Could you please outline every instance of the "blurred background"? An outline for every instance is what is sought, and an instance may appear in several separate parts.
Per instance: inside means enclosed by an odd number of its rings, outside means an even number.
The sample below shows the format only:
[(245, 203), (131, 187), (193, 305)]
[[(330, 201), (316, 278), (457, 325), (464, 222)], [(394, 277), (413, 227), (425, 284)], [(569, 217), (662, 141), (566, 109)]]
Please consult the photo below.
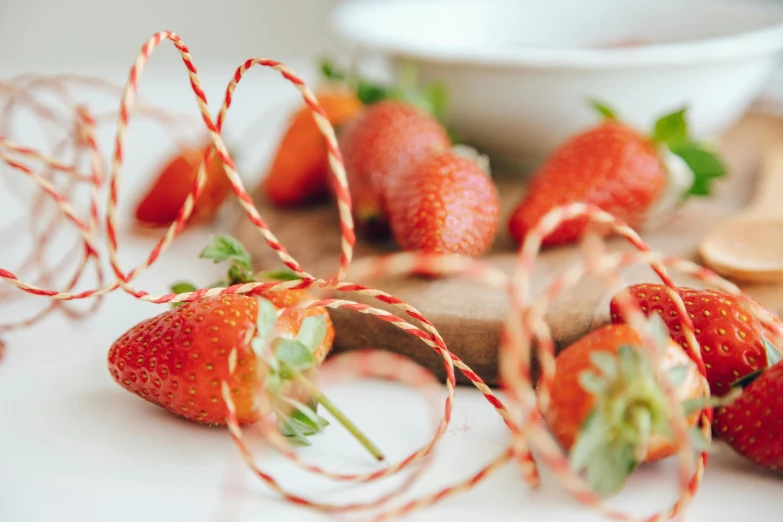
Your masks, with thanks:
[[(266, 57), (284, 61), (312, 87), (318, 80), (316, 59), (325, 55), (347, 60), (352, 48), (337, 36), (329, 17), (342, 0), (227, 0), (220, 2), (205, 0), (69, 0), (0, 0), (0, 78), (23, 72), (69, 72), (96, 75), (122, 83), (142, 43), (155, 32), (167, 29), (178, 32), (190, 49), (212, 106), (216, 109), (227, 81), (239, 63), (250, 57)], [(562, 75), (556, 84), (545, 78), (538, 85), (523, 84), (529, 72), (522, 70), (519, 89), (514, 90), (517, 101), (527, 96), (529, 107), (518, 107), (518, 114), (538, 118), (547, 109), (547, 118), (561, 130), (531, 132), (503, 122), (505, 110), (484, 101), (511, 95), (507, 92), (495, 93), (490, 86), (456, 82), (451, 87), (464, 113), (454, 115), (466, 136), (488, 152), (506, 152), (518, 149), (526, 141), (537, 155), (593, 117), (582, 104), (579, 108), (563, 104), (564, 97), (545, 99), (561, 85), (572, 85), (588, 93), (592, 78), (574, 80)], [(269, 124), (259, 127), (258, 147), (266, 148), (289, 107), (298, 100), (297, 92), (267, 71), (260, 80), (252, 79), (238, 90), (236, 106), (226, 131), (228, 138), (242, 133), (260, 119)], [(179, 57), (171, 45), (165, 45), (150, 59), (140, 92), (154, 102), (176, 110), (194, 111), (194, 104)], [(650, 114), (674, 103), (672, 99), (656, 99), (647, 93), (626, 96), (629, 83), (607, 81), (607, 96), (614, 96), (625, 116), (645, 123)], [(731, 120), (730, 96), (725, 94), (723, 104), (710, 105), (711, 88), (724, 84), (721, 71), (699, 77), (709, 88), (697, 87), (705, 96), (704, 108), (695, 108), (706, 128), (721, 126), (709, 121), (711, 114), (724, 114)], [(605, 26), (608, 39), (613, 27), (624, 23), (625, 8), (607, 22), (582, 21), (585, 12), (557, 12), (557, 16), (539, 15), (553, 23), (586, 27)], [(554, 48), (569, 43), (570, 34), (520, 25), (518, 41), (538, 45), (543, 41)], [(770, 77), (765, 75), (758, 99), (775, 109), (783, 86), (779, 70)], [(699, 15), (666, 20), (674, 34), (690, 31), (696, 34), (708, 25)], [(408, 17), (399, 24), (401, 34), (426, 31), (428, 22)], [(451, 20), (448, 9), (460, 0), (440, 0), (444, 14), (437, 19), (438, 30), (447, 34)], [(530, 6), (537, 0), (507, 1), (509, 5), (546, 13), (551, 3), (541, 1), (541, 9)], [(783, 0), (699, 0), (705, 2), (783, 5)], [(739, 58), (731, 69), (738, 75), (750, 76), (761, 73), (743, 72)], [(467, 38), (462, 42), (466, 47), (487, 41), (482, 35), (476, 42)], [(605, 4), (603, 0), (579, 2), (583, 6)], [(627, 0), (628, 14), (640, 3)], [(447, 39), (434, 35), (435, 48)], [(661, 81), (664, 88), (671, 88), (671, 81), (662, 77)], [(553, 122), (564, 113), (569, 113), (568, 120)], [(664, 91), (645, 79), (649, 89)], [(385, 4), (384, 0), (362, 0), (366, 3)], [(486, 115), (483, 122), (468, 110)], [(467, 107), (464, 102), (467, 97), (475, 106)], [(640, 99), (652, 107), (643, 109)], [(754, 80), (748, 80), (755, 95)], [(268, 109), (281, 109), (273, 114)]]
[(327, 27), (327, 16), (339, 0), (229, 0), (218, 2), (206, 0), (139, 0), (129, 1), (107, 0), (0, 0), (0, 63), (18, 66), (31, 62), (47, 67), (59, 68), (65, 65), (78, 68), (120, 63), (129, 64), (144, 38), (157, 31), (168, 29), (180, 33), (200, 61), (228, 62), (234, 64), (250, 56), (262, 55), (281, 59), (340, 49), (340, 44)]
[[(220, 2), (208, 0), (68, 0), (0, 0), (0, 61), (4, 66), (24, 64), (32, 61), (43, 66), (59, 68), (65, 64), (80, 67), (98, 64), (127, 63), (145, 35), (167, 28), (180, 33), (200, 59), (212, 61), (235, 61), (257, 54), (284, 59), (318, 53), (345, 50), (344, 46), (328, 28), (328, 15), (341, 0), (224, 0)], [(765, 3), (780, 4), (782, 0), (729, 0), (741, 3)]]

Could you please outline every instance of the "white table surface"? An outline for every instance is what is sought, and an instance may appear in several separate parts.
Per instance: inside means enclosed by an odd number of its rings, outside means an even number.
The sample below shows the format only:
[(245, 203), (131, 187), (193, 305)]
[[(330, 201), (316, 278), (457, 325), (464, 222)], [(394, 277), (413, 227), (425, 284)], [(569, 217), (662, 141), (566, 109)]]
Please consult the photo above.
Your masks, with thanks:
[[(283, 503), (248, 471), (225, 430), (204, 428), (178, 419), (120, 389), (109, 376), (105, 360), (110, 344), (133, 324), (161, 310), (118, 292), (109, 296), (94, 317), (76, 324), (56, 314), (37, 326), (5, 337), (8, 351), (0, 366), (0, 522), (109, 522), (326, 521), (332, 518)], [(602, 519), (569, 497), (545, 468), (541, 489), (532, 492), (521, 480), (517, 466), (509, 464), (471, 491), (457, 496), (407, 518), (412, 521), (473, 521), (479, 518), (497, 521), (590, 521)], [(325, 390), (384, 450), (391, 460), (400, 458), (423, 443), (430, 431), (426, 405), (414, 392), (393, 384), (366, 381), (331, 385)], [(778, 521), (782, 480), (756, 471), (720, 444), (685, 520), (691, 522)], [(432, 492), (471, 474), (505, 447), (508, 433), (488, 403), (473, 389), (459, 388), (452, 423), (433, 464), (405, 499)], [(121, 253), (125, 268), (137, 263), (152, 246), (152, 239), (135, 237), (127, 231), (129, 203), (142, 185), (144, 169), (152, 167), (168, 144), (139, 125), (132, 130), (124, 190)], [(329, 482), (298, 471), (252, 437), (260, 465), (272, 471), (288, 487), (323, 501), (365, 500), (397, 483), (396, 479), (361, 487)], [(137, 283), (151, 292), (164, 292), (172, 279), (185, 277), (202, 282), (211, 280), (219, 270), (195, 257), (210, 233), (204, 229), (187, 232)], [(611, 505), (641, 515), (669, 506), (675, 496), (676, 472), (671, 461), (641, 468)], [(295, 100), (295, 92), (268, 72), (240, 86), (235, 111), (229, 116), (229, 129), (242, 129), (269, 105)], [(301, 453), (311, 459), (345, 471), (374, 470), (374, 465), (336, 423)], [(174, 76), (156, 74), (142, 80), (142, 92), (158, 103), (195, 112), (185, 75), (176, 70)], [(246, 170), (247, 180), (257, 180), (258, 165), (267, 158), (283, 111), (276, 111), (266, 128), (260, 128), (258, 147), (246, 148), (240, 165), (257, 163), (254, 170)], [(214, 110), (231, 68), (224, 68), (203, 78)], [(0, 219), (5, 223), (25, 210), (6, 195), (0, 202)], [(14, 314), (41, 306), (42, 300), (29, 297), (6, 313)], [(14, 251), (0, 248), (0, 266), (13, 268)], [(108, 75), (121, 80), (124, 68)]]

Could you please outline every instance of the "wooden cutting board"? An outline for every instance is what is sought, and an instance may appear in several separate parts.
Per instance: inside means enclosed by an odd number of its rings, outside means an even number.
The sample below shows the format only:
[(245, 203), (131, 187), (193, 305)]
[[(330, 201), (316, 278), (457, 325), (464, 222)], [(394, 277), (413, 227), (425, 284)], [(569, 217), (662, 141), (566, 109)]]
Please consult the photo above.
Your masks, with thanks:
[[(418, 309), (435, 324), (450, 349), (490, 384), (496, 384), (498, 337), (509, 304), (505, 296), (462, 278), (431, 280), (407, 277), (373, 281), (371, 285), (402, 299)], [(760, 149), (770, 138), (783, 140), (783, 122), (771, 116), (752, 113), (719, 139), (719, 147), (729, 167), (729, 173), (715, 186), (713, 198), (691, 199), (663, 229), (642, 233), (654, 250), (696, 261), (698, 243), (714, 224), (742, 208), (752, 196)], [(334, 206), (326, 204), (306, 209), (290, 210), (275, 209), (256, 196), (256, 202), (263, 217), (280, 240), (305, 269), (317, 277), (333, 276), (339, 257), (339, 234), (337, 214)], [(442, 362), (432, 350), (420, 341), (396, 328), (373, 317), (344, 310), (332, 310), (336, 331), (335, 352), (372, 346), (405, 354), (434, 371), (441, 379), (444, 375)], [(562, 296), (549, 311), (547, 318), (559, 349), (608, 320), (608, 292), (596, 280), (585, 279), (580, 285)], [(503, 214), (499, 236), (486, 259), (510, 274), (515, 262), (515, 249), (504, 224), (525, 190), (525, 179), (519, 175), (512, 177), (493, 172), (502, 196)], [(578, 258), (576, 246), (547, 249), (539, 258), (532, 287), (535, 293)], [(251, 249), (259, 269), (280, 266), (280, 262), (245, 216), (238, 220), (235, 235)], [(742, 286), (743, 290), (783, 317), (783, 285)], [(397, 250), (393, 243), (373, 244), (358, 238), (355, 259)], [(628, 283), (659, 281), (648, 267), (628, 267), (624, 272)], [(381, 303), (354, 295), (337, 295), (394, 311)], [(688, 277), (671, 273), (678, 285), (700, 285)], [(620, 250), (631, 248), (618, 239), (610, 242), (610, 248)], [(468, 382), (458, 373), (460, 384)]]

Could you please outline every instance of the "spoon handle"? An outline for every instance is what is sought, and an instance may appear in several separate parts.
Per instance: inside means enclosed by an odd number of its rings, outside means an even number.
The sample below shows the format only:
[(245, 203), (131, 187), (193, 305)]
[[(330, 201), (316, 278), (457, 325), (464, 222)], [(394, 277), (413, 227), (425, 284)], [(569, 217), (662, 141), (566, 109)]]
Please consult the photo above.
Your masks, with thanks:
[(763, 155), (756, 183), (756, 192), (749, 210), (753, 215), (770, 217), (775, 216), (783, 217), (783, 142), (779, 142), (774, 145), (768, 145)]

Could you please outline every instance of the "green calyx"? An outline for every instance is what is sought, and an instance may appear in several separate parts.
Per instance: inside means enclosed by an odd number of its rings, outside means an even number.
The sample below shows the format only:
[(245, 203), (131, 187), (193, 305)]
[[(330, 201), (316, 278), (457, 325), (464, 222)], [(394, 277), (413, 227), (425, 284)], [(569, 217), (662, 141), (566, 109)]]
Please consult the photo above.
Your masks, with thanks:
[[(203, 259), (210, 259), (216, 264), (228, 262), (229, 266), (226, 277), (211, 284), (209, 288), (223, 287), (240, 284), (263, 281), (293, 281), (302, 279), (290, 269), (279, 269), (257, 272), (253, 272), (251, 255), (240, 241), (231, 236), (219, 234), (211, 237), (210, 243), (200, 252), (199, 257)], [(177, 294), (194, 292), (199, 288), (189, 281), (181, 281), (170, 285), (171, 291)], [(174, 307), (181, 306), (185, 303), (173, 303)]]
[[(647, 357), (642, 354), (637, 347), (626, 345), (619, 347), (616, 354), (608, 352), (595, 352), (590, 357), (595, 370), (587, 370), (578, 377), (581, 386), (596, 397), (595, 405), (570, 452), (569, 460), (573, 470), (585, 474), (586, 479), (598, 496), (605, 497), (615, 494), (621, 489), (632, 472), (644, 461), (653, 441), (672, 437), (668, 416), (668, 402)], [(671, 385), (677, 387), (683, 383), (688, 374), (688, 366), (678, 366), (671, 368), (667, 375)]]
[[(313, 380), (318, 363), (314, 354), (324, 339), (327, 331), (325, 315), (307, 316), (293, 339), (273, 336), (277, 318), (277, 310), (271, 302), (262, 298), (257, 298), (259, 302), (257, 333), (250, 344), (259, 359), (267, 361), (269, 370), (265, 380), (266, 389), (270, 397), (279, 432), (300, 444), (309, 445), (308, 437), (320, 432), (329, 425), (329, 421), (316, 413), (319, 405), (328, 411), (377, 460), (384, 460), (383, 454), (343, 412), (323, 394)], [(270, 348), (269, 353), (265, 353), (266, 347)]]
[(354, 90), (359, 100), (367, 106), (385, 100), (393, 100), (406, 102), (417, 107), (442, 122), (444, 122), (448, 100), (446, 87), (442, 84), (436, 83), (425, 86), (418, 85), (415, 63), (407, 62), (400, 68), (399, 80), (397, 84), (388, 86), (373, 82), (359, 76), (352, 72), (348, 73), (340, 70), (329, 60), (321, 60), (321, 73), (328, 80), (347, 85)]
[(252, 260), (250, 254), (241, 242), (229, 235), (214, 235), (209, 245), (202, 250), (199, 257), (205, 259), (211, 259), (215, 264), (229, 262), (229, 267), (226, 279), (219, 281), (212, 286), (222, 286), (264, 281), (292, 281), (301, 279), (296, 273), (289, 269), (278, 269), (259, 272), (253, 272)]
[[(705, 196), (710, 194), (712, 181), (725, 175), (726, 167), (719, 155), (705, 144), (697, 142), (690, 137), (686, 115), (687, 109), (683, 108), (659, 118), (654, 126), (653, 131), (650, 137), (653, 143), (661, 147), (665, 147), (672, 153), (680, 157), (693, 173), (693, 180), (690, 186), (683, 196), (685, 198), (692, 196)], [(618, 119), (616, 112), (606, 104), (595, 100), (591, 100), (592, 107), (605, 119), (614, 120)]]
[[(269, 372), (265, 380), (266, 389), (270, 396), (280, 433), (303, 445), (310, 445), (307, 437), (318, 433), (328, 426), (329, 422), (317, 413), (319, 401), (317, 396), (313, 396), (298, 385), (298, 380), (318, 365), (313, 354), (323, 340), (326, 333), (326, 323), (323, 315), (307, 317), (303, 322), (299, 331), (294, 339), (281, 337), (272, 339), (277, 319), (277, 310), (271, 302), (258, 297), (259, 309), (257, 321), (257, 333), (251, 342), (251, 346), (259, 359), (267, 360)], [(270, 354), (264, 353), (266, 346), (270, 346)]]
[[(329, 421), (318, 414), (319, 405), (324, 408), (378, 460), (384, 460), (383, 454), (320, 390), (316, 383), (318, 362), (314, 354), (322, 343), (327, 333), (326, 313), (304, 317), (295, 338), (274, 335), (278, 319), (278, 310), (272, 302), (264, 298), (256, 296), (259, 305), (256, 323), (256, 334), (249, 343), (258, 359), (267, 363), (268, 373), (264, 380), (266, 390), (269, 395), (278, 430), (282, 435), (300, 444), (309, 445), (308, 437), (319, 433), (329, 425)], [(207, 246), (200, 253), (200, 258), (210, 259), (216, 264), (227, 262), (229, 266), (226, 278), (210, 286), (217, 287), (261, 281), (294, 281), (302, 279), (294, 272), (287, 269), (278, 269), (259, 272), (253, 272), (251, 255), (240, 241), (228, 235), (214, 235)], [(193, 292), (198, 288), (187, 282), (181, 282), (171, 286), (175, 293)]]

